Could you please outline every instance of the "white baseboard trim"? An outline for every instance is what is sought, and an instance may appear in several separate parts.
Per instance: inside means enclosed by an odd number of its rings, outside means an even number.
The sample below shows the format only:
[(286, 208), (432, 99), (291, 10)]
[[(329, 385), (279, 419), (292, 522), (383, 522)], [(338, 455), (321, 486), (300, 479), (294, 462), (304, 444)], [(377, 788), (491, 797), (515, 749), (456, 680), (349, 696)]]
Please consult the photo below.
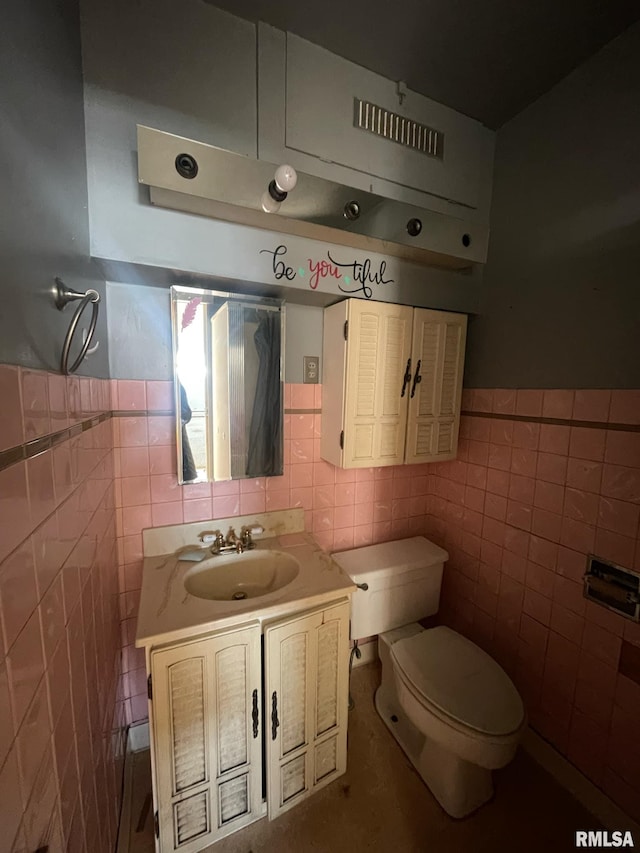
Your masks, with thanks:
[(145, 721), (134, 725), (131, 725), (128, 730), (127, 747), (127, 752), (136, 752), (151, 748), (150, 747), (149, 722)]
[[(610, 831), (631, 831), (635, 839), (640, 839), (640, 825), (629, 817), (606, 795), (553, 747), (528, 726), (523, 738), (522, 745), (532, 758), (539, 764), (565, 788)], [(587, 830), (591, 827), (583, 827)]]

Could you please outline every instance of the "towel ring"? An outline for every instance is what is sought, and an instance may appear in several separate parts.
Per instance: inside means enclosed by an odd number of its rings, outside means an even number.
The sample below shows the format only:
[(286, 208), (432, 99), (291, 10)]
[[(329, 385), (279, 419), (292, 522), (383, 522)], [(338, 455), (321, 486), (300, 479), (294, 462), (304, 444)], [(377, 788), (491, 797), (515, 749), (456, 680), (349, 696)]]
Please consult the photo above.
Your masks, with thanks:
[[(63, 310), (69, 302), (79, 300), (79, 304), (73, 316), (63, 344), (60, 367), (62, 374), (68, 375), (76, 371), (85, 357), (91, 345), (97, 323), (99, 308), (100, 295), (95, 289), (88, 289), (84, 294), (67, 287), (61, 279), (55, 278), (56, 290), (55, 304), (58, 310)], [(69, 366), (68, 361), (72, 340), (82, 314), (89, 303), (92, 303), (92, 313), (87, 334), (78, 356), (74, 362)]]

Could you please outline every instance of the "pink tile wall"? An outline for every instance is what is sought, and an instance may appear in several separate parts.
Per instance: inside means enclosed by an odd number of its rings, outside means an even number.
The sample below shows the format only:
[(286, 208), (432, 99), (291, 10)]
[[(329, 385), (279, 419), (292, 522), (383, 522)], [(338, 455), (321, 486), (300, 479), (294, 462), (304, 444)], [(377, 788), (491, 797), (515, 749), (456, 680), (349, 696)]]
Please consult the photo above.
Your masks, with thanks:
[(462, 418), (458, 460), (430, 466), (427, 535), (448, 549), (451, 558), (445, 570), (441, 618), (485, 647), (508, 671), (524, 696), (532, 726), (633, 817), (640, 818), (640, 749), (636, 726), (640, 715), (640, 686), (617, 671), (622, 641), (640, 645), (640, 626), (583, 599), (582, 582), (588, 553), (640, 571), (640, 433), (610, 428), (609, 424), (640, 425), (640, 394), (636, 391), (546, 391), (486, 389), (464, 392), (463, 409), (467, 411), (600, 424), (586, 427), (576, 423), (548, 423), (468, 416)]
[[(0, 847), (11, 851), (33, 850), (48, 844), (49, 851), (112, 851), (115, 847), (122, 774), (124, 707), (121, 682), (112, 436), (111, 422), (106, 421), (54, 448), (0, 471), (0, 789)], [(0, 366), (0, 387), (3, 403), (0, 418), (0, 451), (63, 429), (110, 408), (108, 382)]]
[[(285, 387), (284, 475), (277, 477), (179, 487), (177, 480), (173, 418), (151, 413), (170, 408), (172, 382), (113, 382), (112, 399), (118, 399), (118, 409), (125, 408), (127, 400), (142, 409), (146, 400), (149, 416), (114, 418), (114, 430), (119, 569), (125, 687), (128, 717), (131, 722), (147, 719), (147, 703), (143, 653), (133, 647), (142, 571), (142, 533), (143, 528), (297, 507), (305, 508), (306, 527), (326, 551), (339, 550), (424, 533), (428, 465), (342, 471), (320, 459), (320, 430), (321, 386), (290, 384)], [(310, 410), (314, 413), (296, 414), (295, 409)]]
[[(112, 382), (113, 407), (141, 412), (140, 417), (114, 418), (120, 607), (127, 720), (132, 722), (147, 718), (144, 656), (133, 646), (142, 570), (142, 530), (146, 527), (217, 518), (272, 509), (304, 507), (307, 528), (325, 550), (338, 550), (424, 533), (451, 552), (443, 586), (442, 619), (467, 634), (493, 654), (513, 676), (526, 701), (533, 726), (628, 812), (638, 818), (640, 780), (625, 748), (625, 737), (640, 712), (640, 687), (616, 671), (622, 639), (640, 645), (639, 628), (582, 599), (581, 580), (588, 551), (640, 570), (638, 523), (640, 511), (640, 434), (606, 428), (607, 423), (640, 423), (638, 392), (492, 389), (466, 392), (462, 408), (487, 414), (518, 415), (526, 420), (462, 417), (459, 459), (443, 464), (343, 471), (319, 459), (321, 386), (286, 385), (285, 396), (285, 468), (283, 477), (181, 487), (177, 484), (172, 418), (158, 413), (171, 407), (171, 382)], [(604, 423), (601, 427), (535, 422), (527, 417)]]

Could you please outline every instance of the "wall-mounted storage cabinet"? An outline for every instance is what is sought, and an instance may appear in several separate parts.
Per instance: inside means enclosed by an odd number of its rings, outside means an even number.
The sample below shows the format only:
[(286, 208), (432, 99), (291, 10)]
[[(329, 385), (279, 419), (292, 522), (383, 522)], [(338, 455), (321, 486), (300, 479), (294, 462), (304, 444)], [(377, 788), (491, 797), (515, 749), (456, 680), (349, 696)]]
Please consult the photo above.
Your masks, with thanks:
[[(298, 37), (261, 25), (259, 29), (259, 157), (274, 162), (289, 162), (304, 171), (404, 201), (488, 224), (495, 134), (478, 122), (408, 89), (400, 99), (396, 83)], [(375, 133), (355, 125), (356, 99), (381, 107), (380, 122), (367, 121), (369, 128), (375, 124)], [(405, 123), (409, 120), (438, 133), (437, 157), (418, 149), (418, 131)], [(388, 138), (397, 124), (395, 116), (399, 118), (406, 145)]]
[(455, 458), (457, 450), (467, 319), (465, 315), (356, 299), (349, 299), (325, 309), (323, 349), (324, 355), (321, 457), (341, 468), (368, 467), (438, 461)]
[[(348, 704), (349, 602), (344, 599), (263, 625), (258, 620), (199, 639), (151, 650), (148, 656), (151, 677), (150, 718), (152, 762), (156, 813), (156, 850), (160, 853), (196, 853), (223, 837), (268, 814), (271, 819), (294, 806), (345, 772)], [(264, 655), (260, 650), (264, 629)]]

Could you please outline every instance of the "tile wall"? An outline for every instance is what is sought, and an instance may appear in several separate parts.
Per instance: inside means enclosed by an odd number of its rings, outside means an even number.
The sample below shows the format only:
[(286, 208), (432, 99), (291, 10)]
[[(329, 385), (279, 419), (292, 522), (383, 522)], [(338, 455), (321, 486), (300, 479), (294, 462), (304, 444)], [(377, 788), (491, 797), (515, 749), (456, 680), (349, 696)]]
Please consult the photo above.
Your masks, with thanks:
[(46, 845), (51, 853), (67, 850), (95, 853), (114, 851), (121, 792), (124, 722), (120, 653), (112, 436), (108, 382), (0, 366), (0, 649), (0, 846), (6, 851), (33, 851)]
[(142, 528), (299, 506), (304, 507), (307, 527), (325, 550), (337, 550), (424, 533), (452, 554), (444, 577), (441, 619), (474, 639), (502, 663), (523, 693), (533, 727), (631, 815), (640, 819), (640, 750), (636, 733), (640, 709), (640, 628), (583, 598), (581, 582), (588, 552), (640, 571), (638, 536), (640, 505), (640, 392), (596, 391), (477, 390), (464, 392), (459, 459), (434, 465), (341, 471), (319, 459), (321, 386), (287, 385), (285, 400), (285, 468), (284, 477), (182, 487), (177, 485), (170, 383), (112, 381), (120, 595), (127, 718), (131, 723), (147, 718), (144, 656), (133, 647), (142, 568)]
[(465, 633), (494, 655), (513, 677), (524, 698), (532, 726), (634, 818), (640, 819), (640, 741), (637, 734), (640, 712), (640, 626), (584, 599), (581, 586), (588, 553), (640, 572), (640, 391), (553, 391), (489, 389), (464, 392), (459, 459), (431, 466), (426, 534), (452, 555), (445, 571), (441, 620)]
[(172, 382), (113, 381), (114, 429), (119, 562), (125, 694), (129, 721), (134, 722), (147, 719), (146, 677), (143, 652), (134, 648), (135, 624), (140, 591), (142, 566), (142, 528), (299, 507), (305, 508), (306, 527), (326, 551), (339, 550), (424, 533), (428, 466), (403, 466), (353, 471), (343, 471), (319, 459), (321, 386), (294, 384), (285, 385), (285, 465), (282, 477), (182, 486), (177, 484), (174, 417), (170, 414), (172, 399)]

